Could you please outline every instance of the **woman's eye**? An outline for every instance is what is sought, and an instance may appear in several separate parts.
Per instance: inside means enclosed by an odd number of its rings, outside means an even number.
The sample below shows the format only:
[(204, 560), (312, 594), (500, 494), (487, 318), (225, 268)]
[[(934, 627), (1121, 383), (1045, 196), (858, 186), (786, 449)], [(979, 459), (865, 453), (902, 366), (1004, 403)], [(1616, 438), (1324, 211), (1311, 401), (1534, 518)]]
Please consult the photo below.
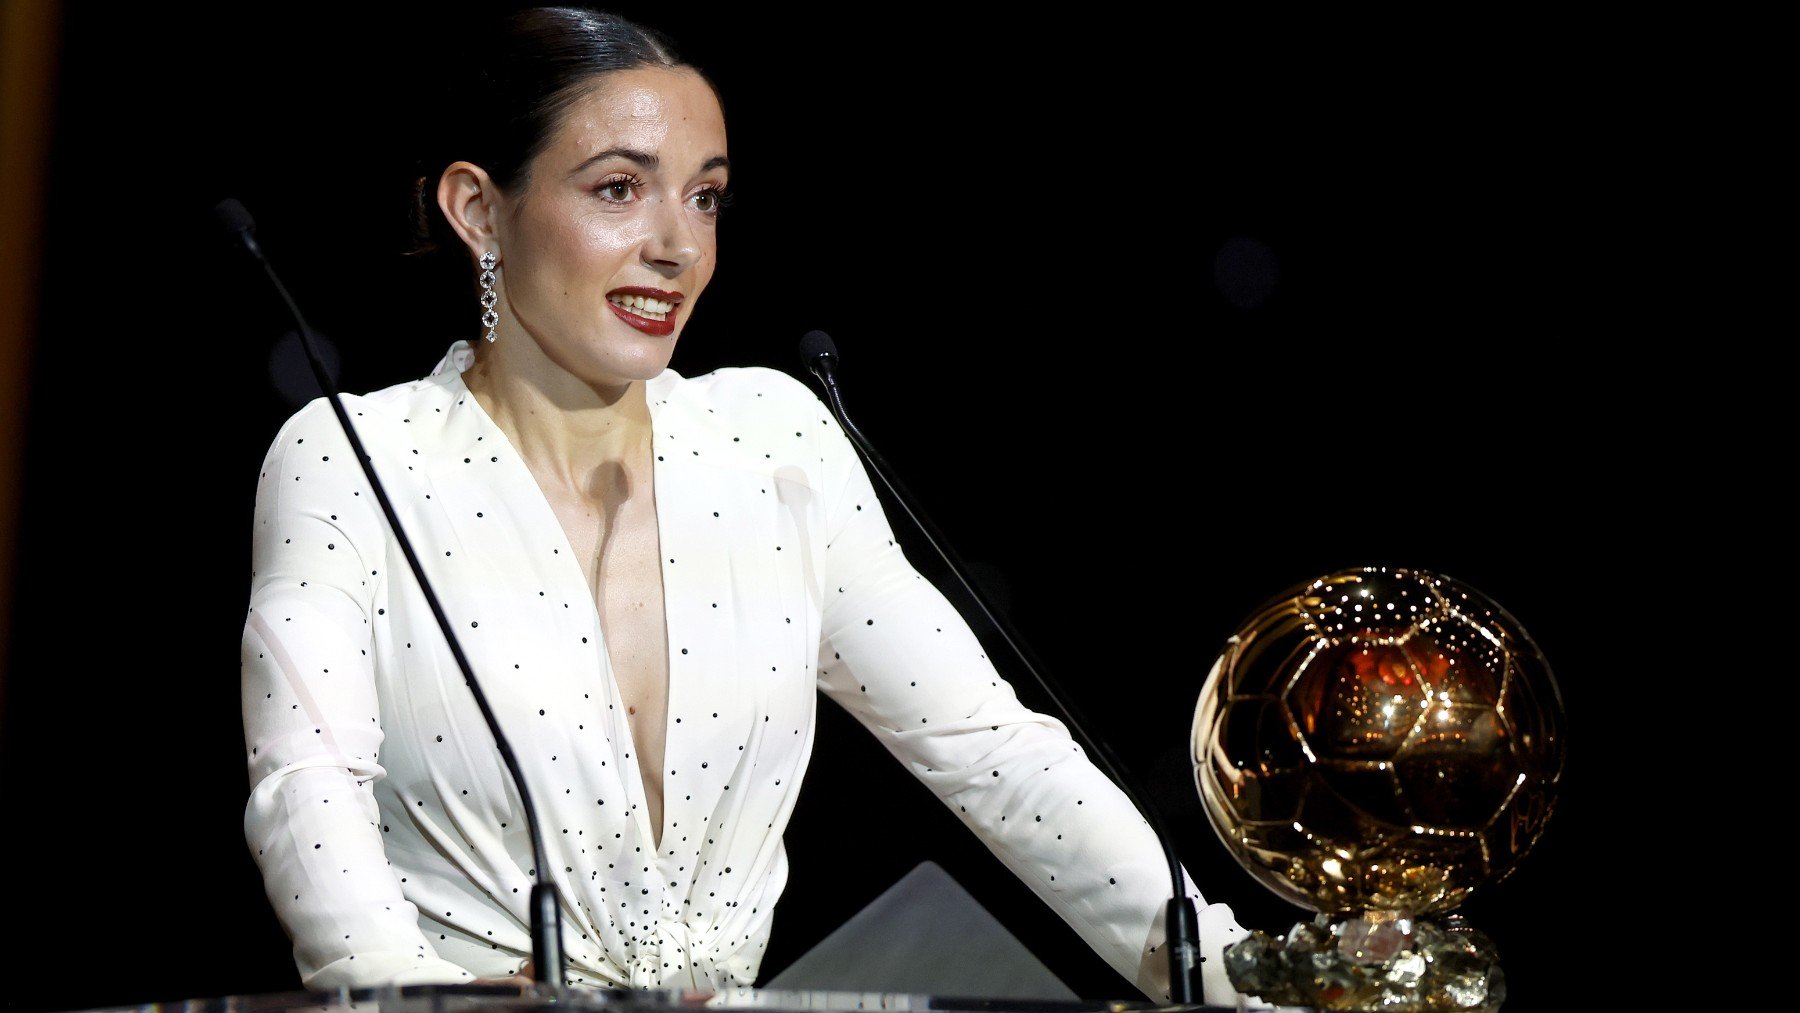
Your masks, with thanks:
[(698, 192), (692, 198), (695, 208), (702, 213), (715, 214), (729, 203), (726, 192), (716, 187), (709, 187)]
[(633, 186), (630, 180), (614, 180), (602, 184), (596, 191), (599, 196), (609, 201), (622, 202), (630, 200), (633, 194)]

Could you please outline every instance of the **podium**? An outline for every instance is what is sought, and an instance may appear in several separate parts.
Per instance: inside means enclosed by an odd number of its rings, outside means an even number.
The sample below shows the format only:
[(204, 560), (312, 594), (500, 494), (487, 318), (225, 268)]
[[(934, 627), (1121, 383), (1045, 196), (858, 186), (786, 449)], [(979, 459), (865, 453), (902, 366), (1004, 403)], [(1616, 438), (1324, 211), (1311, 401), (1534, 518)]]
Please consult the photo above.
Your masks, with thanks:
[(526, 1013), (540, 1010), (575, 1013), (668, 1013), (703, 1010), (742, 1010), (769, 1013), (859, 1013), (863, 1011), (938, 1011), (942, 1013), (1124, 1013), (1135, 1010), (1172, 1010), (1226, 1013), (1238, 1007), (1196, 1006), (1160, 1007), (1150, 1003), (1107, 1000), (1030, 1000), (828, 990), (739, 989), (715, 991), (676, 989), (628, 990), (570, 989), (557, 993), (541, 993), (514, 986), (482, 985), (427, 985), (372, 989), (242, 995), (138, 1005), (95, 1007), (90, 1013)]
[(1125, 1013), (1136, 1010), (1217, 1013), (1271, 1007), (1159, 1006), (1147, 1000), (1081, 1000), (935, 862), (923, 862), (763, 987), (713, 990), (568, 988), (560, 991), (508, 985), (424, 985), (222, 996), (181, 1001), (90, 1007), (84, 1013), (538, 1013), (676, 1013), (702, 1010), (810, 1013), (863, 1013), (869, 1011), (960, 1013)]

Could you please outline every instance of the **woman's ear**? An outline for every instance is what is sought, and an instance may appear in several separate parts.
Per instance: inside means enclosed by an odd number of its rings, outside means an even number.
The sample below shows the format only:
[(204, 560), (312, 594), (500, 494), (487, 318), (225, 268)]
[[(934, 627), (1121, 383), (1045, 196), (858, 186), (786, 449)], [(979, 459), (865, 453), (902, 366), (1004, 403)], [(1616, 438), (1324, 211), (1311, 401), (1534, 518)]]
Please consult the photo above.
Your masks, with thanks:
[(457, 161), (447, 167), (439, 178), (436, 194), (439, 206), (446, 219), (475, 257), (497, 248), (499, 243), (494, 221), (499, 195), (485, 170), (471, 162)]

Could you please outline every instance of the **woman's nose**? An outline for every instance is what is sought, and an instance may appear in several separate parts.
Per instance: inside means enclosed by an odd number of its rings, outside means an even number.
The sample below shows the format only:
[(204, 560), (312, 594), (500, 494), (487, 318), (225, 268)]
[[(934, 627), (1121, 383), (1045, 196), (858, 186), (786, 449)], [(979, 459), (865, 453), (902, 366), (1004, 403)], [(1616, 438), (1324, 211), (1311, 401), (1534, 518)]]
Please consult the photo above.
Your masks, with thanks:
[(694, 264), (701, 254), (701, 244), (696, 225), (692, 220), (683, 201), (669, 198), (651, 198), (652, 203), (650, 229), (643, 247), (643, 260), (665, 276), (673, 277), (685, 271)]

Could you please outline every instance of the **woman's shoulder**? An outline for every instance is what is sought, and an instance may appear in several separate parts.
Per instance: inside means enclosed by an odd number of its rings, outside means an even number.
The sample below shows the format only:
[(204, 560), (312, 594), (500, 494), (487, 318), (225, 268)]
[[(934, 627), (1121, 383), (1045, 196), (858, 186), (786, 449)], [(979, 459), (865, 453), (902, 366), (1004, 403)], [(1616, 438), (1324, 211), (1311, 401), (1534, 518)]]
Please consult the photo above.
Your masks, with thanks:
[(835, 425), (824, 402), (802, 381), (777, 369), (759, 366), (722, 367), (690, 378), (668, 369), (648, 386), (647, 393), (660, 440), (668, 441), (672, 448), (695, 451), (695, 440), (713, 445), (709, 455), (724, 451), (727, 459), (739, 460), (756, 469), (797, 464), (806, 467), (831, 455), (819, 442)]
[[(422, 422), (443, 416), (466, 392), (456, 371), (448, 370), (361, 393), (340, 393), (339, 400), (359, 436), (378, 434), (390, 425), (409, 425), (416, 419)], [(284, 422), (272, 442), (277, 446), (322, 427), (342, 429), (329, 397), (321, 395), (301, 406)]]
[(728, 366), (690, 377), (669, 369), (652, 381), (650, 392), (652, 397), (699, 399), (754, 402), (772, 399), (774, 404), (791, 405), (808, 405), (818, 403), (818, 399), (809, 387), (788, 373), (767, 366)]
[(689, 378), (669, 369), (652, 381), (647, 391), (653, 407), (660, 410), (674, 409), (744, 421), (764, 420), (786, 426), (790, 420), (825, 416), (828, 412), (819, 397), (799, 379), (777, 369), (761, 366), (734, 366), (718, 368)]

